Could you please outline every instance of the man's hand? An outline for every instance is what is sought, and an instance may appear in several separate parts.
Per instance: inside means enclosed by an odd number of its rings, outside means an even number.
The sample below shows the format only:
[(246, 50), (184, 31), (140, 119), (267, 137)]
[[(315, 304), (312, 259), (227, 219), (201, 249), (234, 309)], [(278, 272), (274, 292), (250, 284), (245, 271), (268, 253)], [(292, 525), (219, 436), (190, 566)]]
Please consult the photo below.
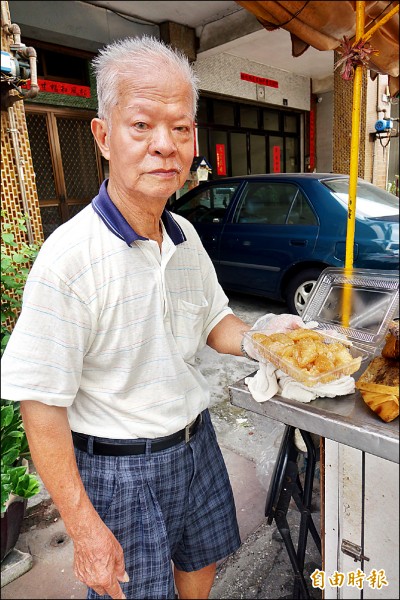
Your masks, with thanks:
[(112, 599), (122, 599), (126, 598), (122, 590), (119, 582), (128, 582), (129, 578), (125, 570), (123, 551), (121, 546), (112, 533), (99, 518), (95, 526), (90, 528), (90, 534), (74, 539), (74, 571), (77, 578), (100, 595), (108, 594)]
[(119, 543), (95, 510), (85, 490), (77, 467), (66, 408), (46, 405), (36, 401), (27, 400), (22, 402), (20, 408), (28, 440), (32, 458), (36, 468), (59, 511), (67, 532), (73, 541), (75, 552), (74, 565), (76, 576), (100, 595), (108, 594), (114, 599), (125, 598), (119, 582), (129, 580), (125, 570), (123, 551)]

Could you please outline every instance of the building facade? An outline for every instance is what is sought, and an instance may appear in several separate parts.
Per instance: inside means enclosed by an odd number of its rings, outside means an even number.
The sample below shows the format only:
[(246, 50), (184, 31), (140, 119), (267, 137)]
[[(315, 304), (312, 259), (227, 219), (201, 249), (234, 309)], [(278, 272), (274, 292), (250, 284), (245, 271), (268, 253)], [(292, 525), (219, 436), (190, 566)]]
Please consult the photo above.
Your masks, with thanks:
[[(74, 215), (94, 197), (101, 182), (108, 175), (108, 166), (96, 147), (90, 129), (90, 121), (96, 114), (97, 103), (95, 83), (89, 63), (98, 48), (113, 40), (126, 36), (149, 34), (179, 46), (191, 59), (200, 81), (200, 96), (197, 124), (196, 153), (206, 158), (212, 169), (210, 177), (217, 178), (251, 173), (320, 171), (349, 173), (352, 85), (342, 80), (337, 71), (332, 76), (332, 84), (318, 93), (309, 78), (252, 61), (235, 57), (226, 52), (196, 53), (191, 29), (171, 23), (157, 26), (129, 21), (104, 9), (79, 2), (57, 2), (57, 12), (51, 2), (37, 2), (11, 1), (6, 3), (12, 22), (20, 25), (23, 43), (36, 49), (38, 74), (41, 90), (37, 98), (14, 103), (14, 108), (25, 149), (24, 167), (27, 173), (28, 202), (36, 236), (47, 237), (54, 229)], [(381, 97), (378, 87), (385, 89), (384, 75), (373, 82), (364, 72), (364, 92), (359, 168), (360, 176), (382, 187), (386, 186), (388, 176), (389, 152), (373, 134), (373, 125), (377, 117), (376, 99)], [(7, 131), (10, 127), (8, 112), (2, 110), (2, 143), (9, 158), (6, 171), (12, 169), (11, 139)], [(19, 191), (14, 179), (9, 179), (3, 190), (4, 207), (12, 209)], [(2, 47), (8, 49), (12, 41), (2, 30)], [(389, 102), (381, 107), (389, 114)]]

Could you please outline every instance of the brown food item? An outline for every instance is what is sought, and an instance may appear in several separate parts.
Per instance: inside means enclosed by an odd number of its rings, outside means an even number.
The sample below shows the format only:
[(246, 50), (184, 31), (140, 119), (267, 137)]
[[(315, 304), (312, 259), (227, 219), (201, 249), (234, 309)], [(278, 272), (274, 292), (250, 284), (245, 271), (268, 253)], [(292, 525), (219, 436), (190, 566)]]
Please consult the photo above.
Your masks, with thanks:
[(390, 358), (399, 359), (400, 355), (399, 332), (399, 323), (395, 321), (391, 321), (388, 332), (385, 339), (385, 344), (381, 354), (384, 357)]
[(386, 422), (391, 422), (399, 416), (399, 397), (394, 395), (370, 392), (361, 390), (360, 391), (364, 401), (380, 418)]
[[(252, 338), (258, 345), (258, 353), (296, 379), (310, 385), (315, 385), (315, 378), (323, 377), (324, 383), (337, 379), (343, 375), (349, 375), (357, 371), (361, 363), (361, 358), (353, 358), (349, 350), (340, 341), (327, 342), (326, 337), (317, 331), (305, 329), (297, 329), (289, 332), (269, 335), (260, 332), (252, 334)], [(337, 370), (336, 374), (331, 372)], [(292, 366), (295, 371), (291, 370)]]
[(294, 330), (290, 331), (286, 334), (289, 338), (295, 341), (301, 340), (302, 339), (306, 339), (310, 340), (312, 339), (317, 340), (322, 338), (321, 334), (313, 330), (299, 328)]
[(359, 389), (364, 401), (380, 418), (386, 422), (390, 422), (399, 416), (399, 365), (397, 361), (381, 356), (373, 359), (365, 371), (356, 383), (356, 388)]
[(391, 393), (399, 394), (399, 367), (397, 363), (398, 362), (382, 357), (377, 356), (371, 361), (367, 368), (357, 381), (356, 386), (359, 389), (367, 391), (393, 394)]

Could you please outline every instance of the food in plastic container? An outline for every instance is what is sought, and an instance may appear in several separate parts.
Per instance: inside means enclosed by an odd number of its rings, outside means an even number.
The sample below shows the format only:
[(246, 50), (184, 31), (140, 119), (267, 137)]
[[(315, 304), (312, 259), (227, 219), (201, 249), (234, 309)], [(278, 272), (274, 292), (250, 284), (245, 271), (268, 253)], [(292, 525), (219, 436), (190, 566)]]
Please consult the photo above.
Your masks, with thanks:
[[(333, 381), (356, 372), (364, 361), (370, 361), (379, 350), (398, 308), (399, 294), (399, 279), (397, 270), (381, 272), (365, 269), (357, 269), (327, 268), (322, 272), (313, 289), (304, 308), (301, 319), (288, 315), (284, 316), (285, 323), (279, 322), (279, 334), (300, 335), (298, 339), (292, 338), (292, 343), (281, 343), (285, 338), (273, 338), (273, 331), (265, 331), (274, 327), (276, 332), (281, 315), (266, 319), (260, 318), (257, 327), (244, 334), (246, 341), (245, 349), (251, 355), (263, 362), (269, 362), (294, 379), (308, 386), (312, 386)], [(315, 355), (315, 341), (318, 349)], [(315, 333), (322, 338), (313, 337)]]
[(269, 362), (294, 379), (308, 386), (312, 386), (336, 380), (343, 376), (353, 374), (359, 369), (365, 354), (362, 350), (335, 338), (314, 330), (304, 329), (297, 329), (284, 333), (267, 334), (261, 331), (250, 331), (245, 334), (255, 354), (261, 362)]

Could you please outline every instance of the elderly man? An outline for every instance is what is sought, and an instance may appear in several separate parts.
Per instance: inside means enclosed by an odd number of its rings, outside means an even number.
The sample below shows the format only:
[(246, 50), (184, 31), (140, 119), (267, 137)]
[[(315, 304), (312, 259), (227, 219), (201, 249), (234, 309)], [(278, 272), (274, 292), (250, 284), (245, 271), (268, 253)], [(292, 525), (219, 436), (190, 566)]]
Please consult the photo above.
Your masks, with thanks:
[(89, 587), (88, 597), (173, 599), (176, 587), (180, 598), (207, 598), (214, 579), (216, 562), (236, 550), (240, 544), (232, 490), (208, 412), (209, 394), (207, 383), (195, 365), (194, 354), (206, 344), (222, 353), (241, 355), (242, 333), (250, 328), (232, 313), (210, 260), (190, 223), (164, 209), (169, 197), (185, 183), (193, 158), (194, 123), (198, 91), (196, 78), (186, 58), (151, 37), (120, 40), (103, 49), (94, 61), (98, 90), (99, 117), (92, 120), (92, 132), (103, 156), (109, 161), (109, 176), (90, 205), (54, 232), (43, 245), (25, 287), (23, 308), (3, 358), (3, 397), (19, 401), (34, 463), (57, 507), (74, 544), (76, 576)]

